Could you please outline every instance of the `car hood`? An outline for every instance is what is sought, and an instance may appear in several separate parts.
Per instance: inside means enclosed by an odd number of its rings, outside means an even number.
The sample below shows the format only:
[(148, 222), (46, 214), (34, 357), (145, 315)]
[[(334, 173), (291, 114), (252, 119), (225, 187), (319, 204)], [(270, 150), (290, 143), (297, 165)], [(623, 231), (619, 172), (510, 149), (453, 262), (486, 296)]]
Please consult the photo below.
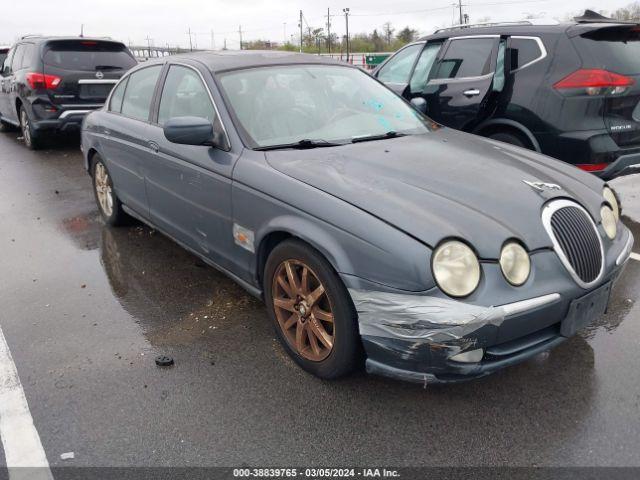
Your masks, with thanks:
[[(379, 218), (432, 247), (448, 237), (462, 238), (474, 246), (482, 259), (496, 259), (505, 240), (512, 238), (520, 239), (529, 250), (553, 247), (541, 221), (541, 209), (548, 200), (557, 197), (573, 198), (588, 210), (598, 220), (603, 182), (595, 176), (583, 172), (572, 166), (530, 151), (449, 129), (443, 128), (427, 134), (353, 144), (337, 147), (302, 150), (282, 150), (266, 152), (267, 162), (280, 172), (341, 199)], [(540, 192), (523, 181), (557, 184), (561, 189), (545, 188)]]

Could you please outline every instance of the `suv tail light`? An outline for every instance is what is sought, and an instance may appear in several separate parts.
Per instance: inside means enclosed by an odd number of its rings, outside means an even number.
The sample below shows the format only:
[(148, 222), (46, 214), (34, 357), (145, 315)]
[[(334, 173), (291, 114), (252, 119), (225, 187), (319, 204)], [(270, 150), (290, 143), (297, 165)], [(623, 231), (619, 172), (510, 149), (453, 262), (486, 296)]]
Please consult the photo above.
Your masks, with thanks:
[(48, 75), (40, 73), (34, 72), (30, 72), (26, 74), (26, 80), (29, 85), (33, 89), (37, 89), (41, 88), (48, 89), (54, 89), (61, 83), (61, 78), (57, 76), (53, 75)]
[(629, 87), (635, 84), (635, 80), (633, 78), (605, 70), (599, 69), (581, 69), (576, 71), (554, 84), (554, 89), (559, 90), (569, 90), (578, 95), (585, 94), (591, 96), (607, 94), (611, 94), (615, 95), (624, 93)]

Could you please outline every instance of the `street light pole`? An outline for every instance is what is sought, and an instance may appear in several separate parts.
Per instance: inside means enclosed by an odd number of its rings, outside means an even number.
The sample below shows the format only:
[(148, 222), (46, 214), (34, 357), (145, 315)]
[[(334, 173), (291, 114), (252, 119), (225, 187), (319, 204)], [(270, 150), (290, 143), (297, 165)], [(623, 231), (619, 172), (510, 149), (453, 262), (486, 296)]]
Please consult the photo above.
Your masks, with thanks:
[(300, 12), (299, 21), (300, 37), (300, 41), (299, 52), (302, 53), (303, 49), (303, 13), (301, 9)]
[(344, 8), (343, 11), (345, 15), (346, 29), (346, 56), (347, 64), (349, 61), (349, 25), (348, 20), (350, 9), (348, 8)]

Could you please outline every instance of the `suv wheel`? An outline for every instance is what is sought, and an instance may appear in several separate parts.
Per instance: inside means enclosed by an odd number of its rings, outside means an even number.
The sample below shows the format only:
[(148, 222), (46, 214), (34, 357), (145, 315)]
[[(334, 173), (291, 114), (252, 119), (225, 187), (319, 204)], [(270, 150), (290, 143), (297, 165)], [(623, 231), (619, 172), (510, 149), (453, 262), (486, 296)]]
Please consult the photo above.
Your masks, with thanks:
[(528, 143), (518, 135), (510, 133), (504, 132), (495, 132), (497, 133), (489, 134), (488, 138), (506, 143), (517, 146), (523, 148), (531, 149)]
[(360, 354), (360, 341), (356, 325), (356, 313), (346, 289), (328, 262), (315, 250), (299, 240), (287, 240), (278, 245), (270, 254), (265, 267), (264, 284), (265, 298), (269, 314), (274, 324), (278, 337), (288, 354), (305, 370), (321, 378), (332, 379), (348, 374), (358, 365)]
[(105, 222), (110, 225), (115, 226), (125, 224), (126, 214), (122, 209), (122, 205), (115, 193), (112, 179), (106, 166), (100, 156), (96, 154), (93, 159), (92, 177), (95, 197), (101, 214)]
[(20, 111), (20, 125), (25, 145), (28, 148), (32, 150), (38, 150), (41, 146), (41, 139), (40, 137), (33, 128), (32, 122), (27, 111), (24, 106), (21, 106)]

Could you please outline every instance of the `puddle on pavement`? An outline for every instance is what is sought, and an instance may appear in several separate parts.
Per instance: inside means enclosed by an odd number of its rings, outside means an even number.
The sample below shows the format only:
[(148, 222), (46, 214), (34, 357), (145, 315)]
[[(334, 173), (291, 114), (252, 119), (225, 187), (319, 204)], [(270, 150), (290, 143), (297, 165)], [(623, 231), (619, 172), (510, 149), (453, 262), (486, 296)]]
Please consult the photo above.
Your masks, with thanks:
[(62, 228), (72, 240), (75, 246), (82, 250), (93, 250), (98, 249), (102, 230), (105, 226), (96, 210), (88, 213), (67, 218), (62, 221)]
[(218, 334), (226, 328), (246, 327), (258, 321), (263, 322), (267, 317), (262, 303), (248, 294), (232, 280), (208, 266), (166, 237), (144, 226), (136, 226), (128, 228), (111, 228), (104, 226), (100, 233), (100, 259), (114, 294), (125, 310), (139, 322), (151, 344), (155, 346), (166, 346), (183, 345)]

